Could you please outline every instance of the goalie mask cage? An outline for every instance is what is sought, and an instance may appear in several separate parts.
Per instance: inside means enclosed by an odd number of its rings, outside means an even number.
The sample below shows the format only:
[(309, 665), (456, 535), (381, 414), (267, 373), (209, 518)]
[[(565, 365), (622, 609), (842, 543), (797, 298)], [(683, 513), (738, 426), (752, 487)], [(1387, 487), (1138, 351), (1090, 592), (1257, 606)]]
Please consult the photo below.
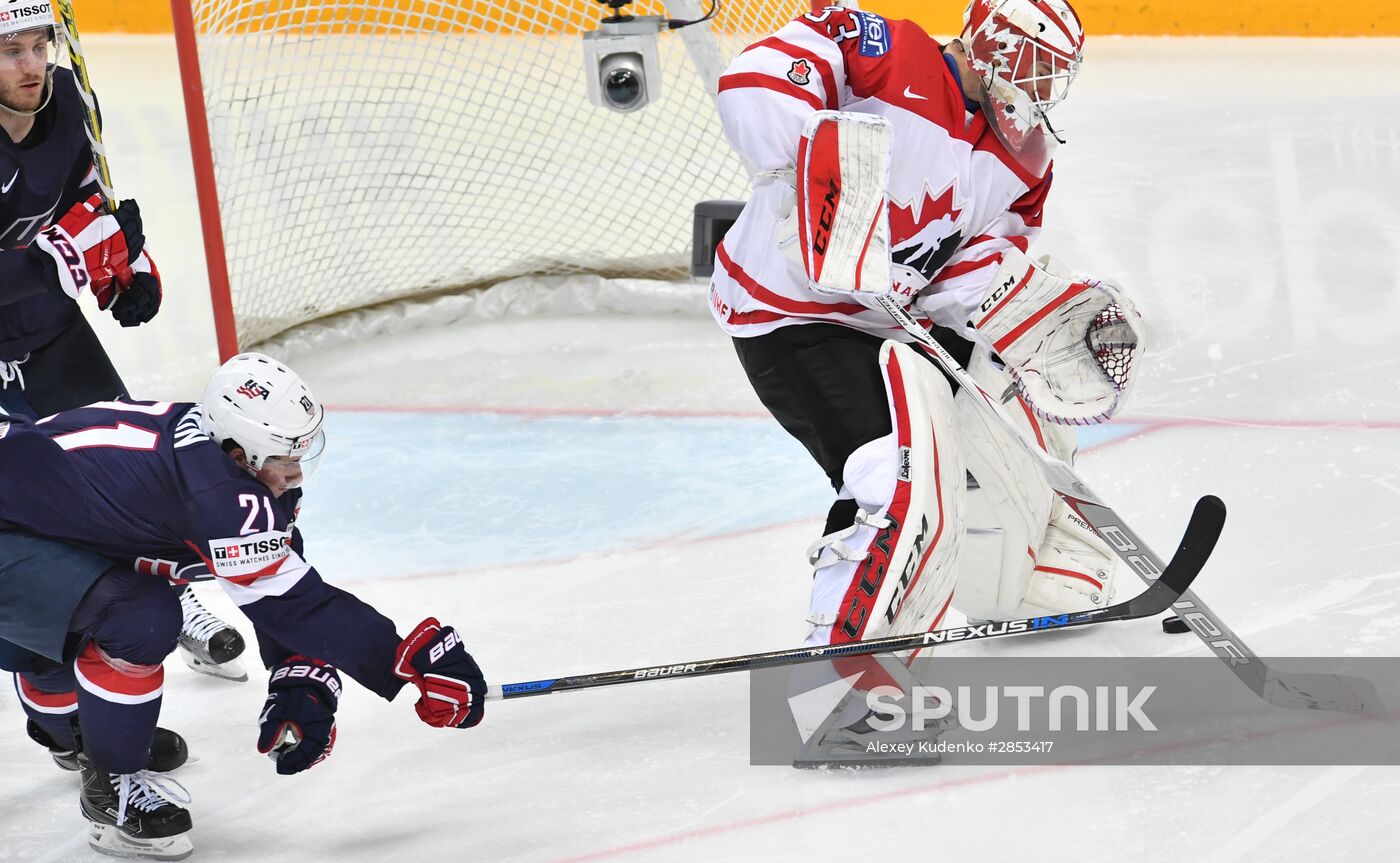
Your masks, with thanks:
[[(812, 7), (801, 0), (725, 0), (713, 21), (658, 34), (663, 82), (661, 99), (630, 115), (595, 107), (587, 100), (582, 37), (607, 11), (595, 0), (171, 0), (220, 350), (223, 357), (308, 321), (397, 300), (480, 287), (522, 275), (592, 273), (610, 277), (682, 278), (688, 261), (692, 208), (699, 200), (746, 197), (749, 178), (724, 140), (712, 100), (718, 75), (733, 54)], [(639, 0), (629, 12), (694, 20), (704, 14), (700, 0)]]

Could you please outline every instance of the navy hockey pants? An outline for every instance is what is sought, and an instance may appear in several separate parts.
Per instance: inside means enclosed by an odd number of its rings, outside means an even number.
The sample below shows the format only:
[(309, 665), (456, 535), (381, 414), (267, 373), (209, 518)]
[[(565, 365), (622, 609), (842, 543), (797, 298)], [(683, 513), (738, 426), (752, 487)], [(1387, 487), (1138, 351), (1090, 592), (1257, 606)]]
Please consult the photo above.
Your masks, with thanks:
[(72, 726), (76, 718), (83, 729), (82, 748), (95, 763), (112, 772), (129, 773), (144, 768), (159, 712), (164, 676), (158, 665), (176, 646), (182, 618), (178, 599), (161, 579), (136, 573), (102, 556), (72, 546), (19, 532), (0, 532), (0, 668), (16, 672), (16, 687), (27, 715), (63, 748), (77, 748)]

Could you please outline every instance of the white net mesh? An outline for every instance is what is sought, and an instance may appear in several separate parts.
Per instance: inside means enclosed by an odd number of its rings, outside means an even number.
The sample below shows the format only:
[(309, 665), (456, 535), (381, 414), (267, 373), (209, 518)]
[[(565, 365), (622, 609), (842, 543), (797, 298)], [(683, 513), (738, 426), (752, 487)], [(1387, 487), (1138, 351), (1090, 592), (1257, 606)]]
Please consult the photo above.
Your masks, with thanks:
[[(483, 0), (452, 3), (412, 0), (191, 0), (240, 344), (251, 345), (307, 320), (406, 297), (484, 285), (517, 275), (586, 272), (610, 276), (680, 277), (688, 261), (692, 207), (697, 200), (745, 197), (748, 178), (723, 140), (709, 91), (676, 31), (659, 35), (664, 92), (659, 102), (626, 116), (594, 107), (586, 98), (581, 35), (606, 11), (594, 0)], [(721, 61), (810, 7), (800, 0), (728, 0), (715, 22), (704, 25)], [(633, 13), (683, 16), (696, 4), (639, 2)]]

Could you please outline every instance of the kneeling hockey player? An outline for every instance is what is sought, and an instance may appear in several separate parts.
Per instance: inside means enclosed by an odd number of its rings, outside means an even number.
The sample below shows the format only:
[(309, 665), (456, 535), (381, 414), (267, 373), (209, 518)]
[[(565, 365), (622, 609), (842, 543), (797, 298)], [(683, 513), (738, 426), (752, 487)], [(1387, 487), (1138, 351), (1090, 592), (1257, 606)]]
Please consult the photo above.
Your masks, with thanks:
[(22, 674), (37, 697), (76, 689), (76, 708), (38, 715), (52, 736), (73, 733), (69, 719), (80, 719), (81, 812), (92, 823), (91, 845), (109, 854), (174, 859), (191, 853), (189, 799), (171, 789), (174, 783), (149, 770), (163, 684), (162, 660), (175, 649), (183, 616), (168, 579), (214, 578), (252, 622), (269, 675), (258, 746), (284, 775), (307, 769), (332, 754), (342, 673), (388, 700), (408, 683), (418, 691), (417, 715), (430, 726), (466, 728), (482, 720), (486, 683), (456, 630), (428, 617), (400, 638), (393, 622), (354, 596), (330, 585), (302, 558), (302, 539), (295, 525), (305, 479), (313, 472), (323, 445), (323, 408), (297, 374), (264, 355), (241, 353), (214, 374), (199, 403), (101, 401), (36, 422), (0, 418), (0, 665)]

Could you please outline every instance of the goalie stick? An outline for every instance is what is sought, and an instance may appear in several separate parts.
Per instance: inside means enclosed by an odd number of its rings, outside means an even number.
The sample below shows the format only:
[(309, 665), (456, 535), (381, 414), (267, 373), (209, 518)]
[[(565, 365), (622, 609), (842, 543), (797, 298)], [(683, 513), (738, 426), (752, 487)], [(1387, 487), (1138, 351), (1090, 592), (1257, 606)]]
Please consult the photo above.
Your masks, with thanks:
[[(1173, 609), (1247, 687), (1268, 703), (1284, 708), (1328, 710), (1377, 716), (1385, 711), (1374, 685), (1359, 677), (1331, 674), (1282, 672), (1271, 668), (1188, 588), (1171, 604)], [(1038, 462), (1053, 489), (1109, 543), (1116, 553), (1139, 577), (1150, 583), (1163, 571), (1162, 561), (1070, 467), (1025, 439), (994, 398), (981, 389), (956, 359), (888, 295), (877, 297), (881, 306), (903, 328), (958, 385), (982, 397), (974, 400), (993, 414)]]
[(806, 647), (708, 660), (522, 682), (488, 687), (487, 700), (511, 699), (659, 679), (693, 677), (826, 660), (843, 657), (910, 650), (936, 645), (1047, 632), (1081, 626), (1150, 617), (1168, 610), (1187, 590), (1211, 554), (1223, 526), (1226, 507), (1217, 497), (1205, 496), (1197, 502), (1177, 552), (1158, 578), (1152, 579), (1144, 592), (1126, 601), (1099, 610), (981, 624), (818, 647)]

